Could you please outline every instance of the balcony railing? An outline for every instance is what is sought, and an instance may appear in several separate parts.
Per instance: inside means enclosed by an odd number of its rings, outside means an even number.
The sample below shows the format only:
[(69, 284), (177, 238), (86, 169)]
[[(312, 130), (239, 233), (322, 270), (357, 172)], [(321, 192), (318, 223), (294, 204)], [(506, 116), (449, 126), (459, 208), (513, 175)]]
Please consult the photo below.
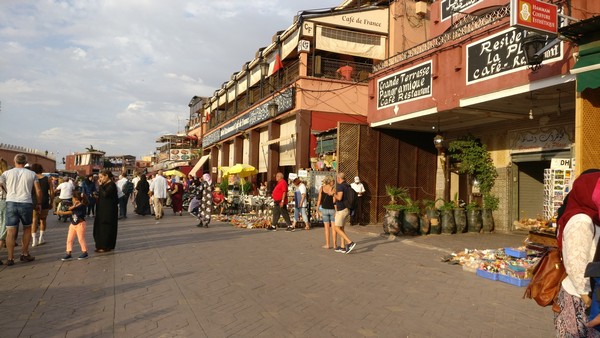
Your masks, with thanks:
[[(299, 77), (300, 61), (295, 61), (290, 63), (285, 64), (284, 68), (272, 75), (264, 79), (264, 81), (255, 85), (239, 95), (236, 99), (221, 106), (215, 111), (211, 111), (211, 119), (208, 123), (210, 130), (246, 111), (257, 103), (261, 101), (297, 81)], [(307, 73), (309, 77), (313, 77), (352, 82), (360, 82), (365, 81), (368, 77), (373, 65), (369, 63), (361, 63), (342, 60), (325, 58), (318, 56), (309, 58)], [(353, 68), (349, 78), (342, 77), (337, 71), (339, 68), (347, 65)]]

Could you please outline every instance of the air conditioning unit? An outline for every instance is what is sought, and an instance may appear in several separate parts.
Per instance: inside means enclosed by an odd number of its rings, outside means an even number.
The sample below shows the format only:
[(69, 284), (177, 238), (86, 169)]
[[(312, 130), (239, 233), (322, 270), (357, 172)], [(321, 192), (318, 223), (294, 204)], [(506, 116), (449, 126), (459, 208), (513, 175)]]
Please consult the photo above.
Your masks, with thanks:
[(417, 16), (423, 17), (427, 15), (428, 5), (427, 7), (427, 2), (423, 1), (419, 1), (415, 3), (415, 12)]

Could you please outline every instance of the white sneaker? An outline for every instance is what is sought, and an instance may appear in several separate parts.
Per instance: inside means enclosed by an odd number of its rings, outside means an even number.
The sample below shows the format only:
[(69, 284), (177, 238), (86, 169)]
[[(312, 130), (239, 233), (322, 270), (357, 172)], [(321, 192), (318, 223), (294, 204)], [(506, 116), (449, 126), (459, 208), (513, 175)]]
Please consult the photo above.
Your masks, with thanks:
[(37, 240), (35, 236), (33, 236), (32, 239), (32, 247), (35, 247), (37, 244)]
[(44, 239), (40, 237), (39, 242), (38, 240), (38, 245), (41, 245), (46, 243)]

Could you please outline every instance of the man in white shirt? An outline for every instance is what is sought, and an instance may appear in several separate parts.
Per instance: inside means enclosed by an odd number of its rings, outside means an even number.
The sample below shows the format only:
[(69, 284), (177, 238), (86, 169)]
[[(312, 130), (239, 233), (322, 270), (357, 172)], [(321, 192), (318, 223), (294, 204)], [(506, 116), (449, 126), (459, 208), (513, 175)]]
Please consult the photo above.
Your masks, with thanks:
[(123, 190), (125, 185), (128, 181), (124, 174), (120, 174), (119, 179), (116, 183), (117, 189), (117, 194), (119, 206), (119, 219), (126, 218), (128, 197)]
[(293, 183), (296, 187), (294, 195), (294, 206), (295, 204), (294, 213), (294, 220), (291, 227), (288, 227), (286, 231), (294, 231), (296, 224), (299, 220), (299, 216), (302, 215), (303, 222), (305, 223), (305, 230), (310, 230), (310, 224), (307, 213), (307, 190), (306, 185), (302, 182), (300, 178), (296, 177), (293, 181)]
[(58, 185), (56, 189), (55, 193), (59, 191), (60, 191), (59, 198), (62, 200), (67, 200), (71, 201), (75, 187), (73, 183), (72, 182), (70, 177), (65, 177), (64, 182)]
[[(23, 154), (17, 154), (14, 158), (15, 168), (5, 171), (0, 176), (0, 189), (6, 190), (6, 226), (7, 230), (6, 243), (8, 254), (7, 266), (14, 266), (14, 256), (15, 238), (20, 222), (23, 226), (22, 245), (22, 253), (20, 257), (20, 261), (25, 262), (30, 262), (36, 259), (28, 253), (31, 237), (31, 229), (33, 212), (34, 208), (39, 212), (41, 208), (42, 195), (41, 188), (35, 173), (24, 166), (27, 164), (27, 157)], [(35, 192), (36, 196), (37, 205), (33, 206), (32, 192)]]
[(153, 197), (153, 201), (155, 212), (155, 219), (158, 220), (164, 216), (163, 207), (164, 202), (167, 197), (167, 193), (168, 187), (166, 179), (162, 175), (162, 170), (159, 170), (155, 178), (153, 179), (149, 189), (149, 196)]
[(359, 224), (360, 225), (364, 225), (364, 218), (362, 214), (363, 198), (365, 191), (364, 185), (361, 183), (360, 178), (356, 176), (353, 183), (350, 184), (351, 188), (357, 193), (357, 207), (354, 213), (351, 221), (351, 225)]

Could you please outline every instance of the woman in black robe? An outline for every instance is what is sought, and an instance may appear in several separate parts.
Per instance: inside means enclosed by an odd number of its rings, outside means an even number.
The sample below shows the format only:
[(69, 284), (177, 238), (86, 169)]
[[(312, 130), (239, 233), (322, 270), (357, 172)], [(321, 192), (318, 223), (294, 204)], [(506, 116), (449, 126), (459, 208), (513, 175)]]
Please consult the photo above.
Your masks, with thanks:
[(113, 174), (108, 170), (103, 170), (99, 175), (99, 184), (97, 206), (93, 232), (94, 239), (96, 248), (95, 252), (108, 252), (114, 249), (116, 245), (117, 232), (118, 228), (118, 206), (117, 187), (113, 180)]
[(138, 182), (136, 186), (137, 193), (135, 198), (136, 208), (136, 213), (143, 216), (151, 214), (149, 199), (149, 184), (145, 175), (141, 174)]

